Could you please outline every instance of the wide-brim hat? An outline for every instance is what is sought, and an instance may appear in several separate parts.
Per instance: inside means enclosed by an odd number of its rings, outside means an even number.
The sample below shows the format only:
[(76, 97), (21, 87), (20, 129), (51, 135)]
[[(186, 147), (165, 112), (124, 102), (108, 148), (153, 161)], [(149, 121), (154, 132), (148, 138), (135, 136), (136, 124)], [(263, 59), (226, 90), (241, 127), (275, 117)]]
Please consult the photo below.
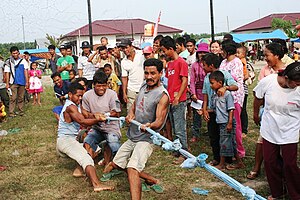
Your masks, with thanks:
[(209, 45), (206, 43), (201, 43), (198, 45), (197, 52), (204, 52), (209, 53)]

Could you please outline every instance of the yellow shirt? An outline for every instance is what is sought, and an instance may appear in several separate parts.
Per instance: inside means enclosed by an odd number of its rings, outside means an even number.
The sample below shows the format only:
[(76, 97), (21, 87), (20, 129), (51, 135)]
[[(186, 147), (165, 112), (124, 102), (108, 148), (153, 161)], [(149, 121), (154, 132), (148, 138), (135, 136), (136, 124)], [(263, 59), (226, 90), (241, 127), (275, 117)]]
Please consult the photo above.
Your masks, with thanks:
[(1, 112), (3, 117), (5, 117), (6, 116), (5, 107), (3, 104), (0, 108), (0, 112)]
[(115, 73), (111, 73), (110, 77), (108, 78), (109, 88), (113, 90), (118, 94), (119, 90), (118, 92), (118, 86), (122, 85), (121, 81), (119, 79), (116, 75)]

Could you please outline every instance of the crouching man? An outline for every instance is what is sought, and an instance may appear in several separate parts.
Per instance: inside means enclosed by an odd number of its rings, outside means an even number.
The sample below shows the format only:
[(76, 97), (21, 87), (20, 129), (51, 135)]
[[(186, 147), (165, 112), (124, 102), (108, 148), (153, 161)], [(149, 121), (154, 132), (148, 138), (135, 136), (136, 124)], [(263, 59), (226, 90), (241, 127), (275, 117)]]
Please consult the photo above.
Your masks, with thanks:
[(153, 150), (153, 146), (151, 138), (150, 139), (151, 134), (145, 131), (147, 127), (159, 132), (165, 123), (168, 110), (169, 101), (169, 97), (167, 92), (164, 88), (160, 81), (162, 75), (163, 63), (157, 59), (152, 58), (144, 61), (144, 77), (146, 82), (141, 87), (138, 95), (125, 120), (129, 123), (134, 119), (138, 120), (142, 124), (139, 131), (138, 126), (130, 124), (127, 134), (128, 140), (121, 146), (113, 160), (113, 162), (109, 163), (104, 172), (108, 172), (115, 168), (127, 169), (130, 188), (131, 199), (137, 200), (141, 199), (141, 182), (140, 178), (143, 178), (147, 184), (152, 185), (157, 184), (158, 180), (147, 174), (143, 171), (146, 163)]
[(77, 134), (81, 125), (86, 126), (90, 126), (99, 122), (106, 120), (104, 115), (94, 115), (98, 118), (90, 119), (85, 119), (81, 113), (80, 104), (84, 90), (83, 86), (78, 83), (72, 83), (69, 88), (68, 97), (62, 110), (60, 115), (58, 129), (57, 150), (60, 155), (66, 155), (74, 160), (82, 167), (93, 186), (96, 193), (103, 190), (112, 190), (113, 187), (100, 184), (98, 177), (97, 177), (93, 159), (92, 159), (83, 146), (83, 144), (79, 143), (76, 139)]

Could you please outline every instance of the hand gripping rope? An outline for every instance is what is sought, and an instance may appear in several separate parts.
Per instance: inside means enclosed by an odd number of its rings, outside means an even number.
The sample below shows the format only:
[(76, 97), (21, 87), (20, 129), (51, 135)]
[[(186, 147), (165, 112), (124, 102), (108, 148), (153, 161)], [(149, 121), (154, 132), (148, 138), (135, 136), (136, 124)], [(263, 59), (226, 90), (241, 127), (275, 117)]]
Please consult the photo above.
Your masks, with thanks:
[[(209, 155), (204, 154), (200, 154), (200, 155), (196, 157), (187, 151), (183, 149), (179, 139), (174, 140), (173, 142), (164, 137), (158, 133), (149, 128), (146, 128), (146, 131), (152, 135), (151, 138), (154, 144), (160, 146), (167, 151), (179, 151), (183, 156), (187, 158), (181, 165), (182, 168), (191, 168), (200, 167), (205, 169), (234, 189), (239, 192), (248, 200), (266, 200), (266, 199), (257, 194), (252, 188), (243, 185), (223, 172), (205, 162)], [(107, 123), (110, 123), (110, 121), (119, 121), (121, 128), (125, 121), (125, 117), (115, 118), (117, 117), (107, 117)], [(139, 127), (139, 131), (142, 124), (136, 120), (132, 120), (131, 123)], [(203, 193), (207, 195), (207, 192), (203, 191), (198, 193)]]

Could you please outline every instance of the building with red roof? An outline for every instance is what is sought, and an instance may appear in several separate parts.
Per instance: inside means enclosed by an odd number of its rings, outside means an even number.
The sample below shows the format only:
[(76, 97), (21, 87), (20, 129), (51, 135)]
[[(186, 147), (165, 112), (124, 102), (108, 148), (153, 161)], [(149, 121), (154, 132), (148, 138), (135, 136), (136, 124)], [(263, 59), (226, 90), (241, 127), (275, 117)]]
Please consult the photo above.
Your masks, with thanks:
[[(156, 25), (155, 23), (142, 19), (117, 19), (115, 20), (97, 20), (92, 22), (92, 26), (93, 44), (100, 44), (101, 37), (107, 37), (109, 44), (114, 46), (120, 39), (125, 38), (129, 38), (134, 40), (134, 44), (138, 45), (142, 43), (145, 38), (144, 31), (145, 33), (145, 25), (150, 24)], [(64, 35), (63, 37), (65, 41), (75, 47), (75, 52), (77, 52), (77, 49), (80, 48), (82, 41), (89, 41), (89, 26), (88, 24), (79, 28)], [(159, 24), (158, 29), (158, 34), (167, 35), (171, 36), (176, 33), (180, 33), (183, 31), (180, 29), (171, 27), (165, 25)]]
[(254, 21), (242, 26), (232, 30), (232, 32), (237, 33), (249, 33), (266, 32), (270, 32), (274, 30), (271, 27), (271, 23), (273, 18), (278, 18), (292, 22), (293, 26), (296, 26), (296, 20), (300, 20), (300, 13), (281, 13), (279, 14), (271, 14), (269, 15)]

